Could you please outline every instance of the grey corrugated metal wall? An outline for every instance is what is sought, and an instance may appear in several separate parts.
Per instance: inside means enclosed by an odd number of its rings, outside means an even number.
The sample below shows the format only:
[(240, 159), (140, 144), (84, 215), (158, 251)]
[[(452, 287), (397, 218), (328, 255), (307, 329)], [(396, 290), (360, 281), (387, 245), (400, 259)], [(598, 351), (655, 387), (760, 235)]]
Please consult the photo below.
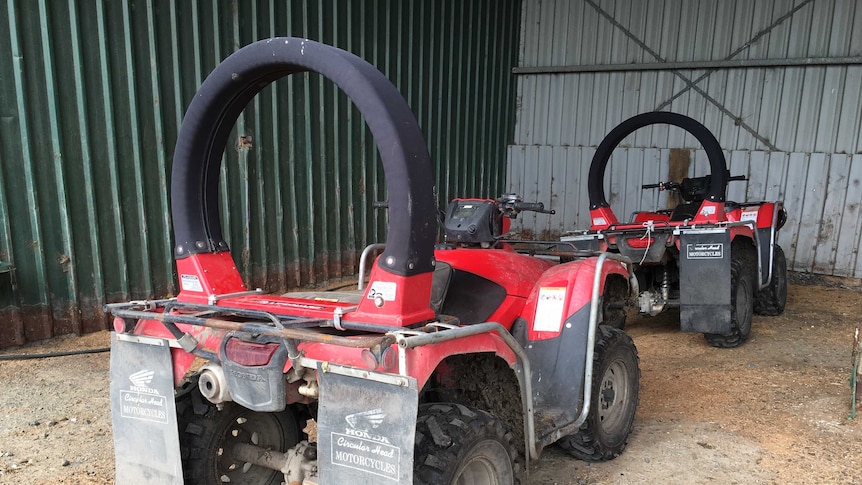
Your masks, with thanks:
[[(527, 198), (550, 202), (559, 214), (524, 218), (520, 229), (546, 235), (589, 226), (585, 174), (595, 148), (607, 132), (631, 115), (654, 110), (679, 112), (699, 120), (715, 134), (726, 151), (732, 174), (746, 174), (751, 180), (729, 184), (730, 197), (736, 200), (784, 199), (790, 216), (779, 237), (794, 270), (862, 278), (862, 258), (857, 257), (862, 235), (862, 2), (850, 0), (741, 0), (717, 2), (710, 0), (526, 0), (524, 6), (514, 142), (509, 149), (508, 190), (523, 192)], [(642, 191), (639, 185), (667, 179), (669, 148), (692, 149), (692, 176), (704, 173), (706, 163), (696, 141), (681, 130), (657, 124), (637, 131), (614, 154), (606, 183), (610, 201), (618, 216), (627, 217), (633, 210), (665, 205), (653, 191)], [(708, 68), (682, 68), (682, 62), (711, 62)]]
[[(514, 82), (511, 72), (517, 57), (520, 2), (487, 0), (464, 2), (312, 0), (207, 1), (0, 0), (0, 261), (13, 264), (15, 272), (0, 271), (0, 348), (55, 335), (105, 328), (104, 302), (167, 296), (176, 292), (167, 193), (173, 147), (184, 109), (207, 73), (224, 57), (253, 40), (279, 35), (307, 37), (341, 47), (371, 61), (398, 86), (417, 116), (429, 142), (441, 202), (453, 196), (486, 196), (499, 193), (504, 183), (506, 145), (513, 126)], [(386, 196), (377, 156), (366, 126), (347, 98), (317, 75), (298, 75), (270, 86), (247, 108), (234, 129), (222, 173), (223, 220), (235, 259), (249, 285), (275, 291), (322, 282), (355, 273), (357, 252), (368, 243), (384, 239), (385, 216), (370, 205)]]

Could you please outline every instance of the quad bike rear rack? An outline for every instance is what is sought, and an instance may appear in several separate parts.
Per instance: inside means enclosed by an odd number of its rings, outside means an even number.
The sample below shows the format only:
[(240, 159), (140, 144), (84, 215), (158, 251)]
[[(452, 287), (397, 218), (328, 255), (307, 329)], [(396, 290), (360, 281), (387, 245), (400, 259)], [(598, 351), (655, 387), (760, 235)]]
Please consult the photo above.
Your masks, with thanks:
[[(105, 309), (124, 321), (127, 332), (134, 328), (134, 322), (141, 319), (161, 322), (176, 339), (167, 343), (172, 347), (177, 347), (207, 360), (218, 362), (220, 358), (216, 354), (198, 347), (197, 339), (179, 329), (178, 324), (199, 326), (228, 331), (243, 332), (280, 338), (288, 351), (288, 357), (295, 369), (314, 368), (316, 362), (302, 356), (298, 342), (313, 342), (355, 348), (365, 348), (374, 351), (396, 344), (402, 349), (409, 349), (487, 333), (496, 333), (516, 356), (518, 362), (514, 367), (523, 399), (525, 442), (525, 455), (528, 459), (538, 459), (540, 450), (563, 436), (576, 432), (589, 416), (592, 385), (584, 385), (582, 406), (576, 421), (542, 436), (536, 436), (535, 413), (532, 390), (530, 361), (525, 351), (508, 330), (499, 323), (489, 322), (460, 326), (457, 318), (441, 315), (435, 320), (413, 328), (315, 318), (304, 318), (283, 314), (238, 308), (185, 303), (172, 299), (136, 301), (106, 305)], [(592, 382), (594, 348), (600, 308), (599, 304), (602, 267), (607, 259), (623, 262), (629, 270), (631, 282), (637, 295), (637, 281), (632, 274), (632, 262), (622, 255), (604, 252), (598, 256), (593, 278), (585, 361), (585, 383)], [(362, 335), (344, 336), (320, 332), (329, 329), (362, 332)], [(399, 375), (406, 376), (406, 352), (399, 352)], [(252, 321), (234, 321), (226, 318), (247, 319)], [(173, 311), (184, 311), (190, 313), (178, 314)]]
[[(751, 229), (757, 248), (765, 247), (769, 249), (768, 261), (763, 260), (767, 258), (761, 251), (757, 251), (757, 278), (758, 291), (770, 285), (773, 277), (773, 262), (774, 254), (771, 249), (775, 244), (779, 211), (773, 211), (773, 218), (768, 237), (768, 246), (763, 246), (762, 236), (754, 221), (724, 221), (707, 224), (671, 224), (666, 221), (656, 221), (650, 225), (643, 223), (621, 223), (612, 225), (608, 228), (599, 232), (585, 231), (573, 231), (564, 236), (565, 241), (574, 245), (574, 241), (606, 239), (609, 237), (630, 234), (634, 231), (643, 230), (646, 237), (650, 232), (663, 233), (669, 233), (677, 237), (684, 231), (705, 230), (719, 228), (746, 227)], [(759, 203), (739, 203), (739, 207), (745, 207), (759, 205)], [(764, 280), (764, 268), (766, 268), (766, 275)], [(783, 204), (783, 201), (779, 201), (775, 204)]]

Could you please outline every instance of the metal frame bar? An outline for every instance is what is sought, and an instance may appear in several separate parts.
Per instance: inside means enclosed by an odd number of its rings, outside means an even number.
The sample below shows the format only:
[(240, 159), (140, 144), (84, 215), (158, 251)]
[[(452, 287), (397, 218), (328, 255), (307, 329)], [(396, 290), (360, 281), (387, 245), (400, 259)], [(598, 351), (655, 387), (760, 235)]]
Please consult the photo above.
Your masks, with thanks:
[[(777, 147), (767, 138), (763, 136), (754, 128), (745, 123), (742, 117), (732, 113), (729, 109), (697, 85), (716, 71), (710, 70), (697, 78), (692, 79), (678, 70), (670, 70), (677, 77), (685, 84), (683, 88), (656, 107), (653, 111), (662, 111), (667, 107), (677, 98), (690, 89), (699, 94), (722, 113), (734, 120), (736, 124), (749, 133), (762, 144), (772, 151), (778, 151)], [(631, 31), (614, 18), (612, 14), (605, 10), (593, 0), (583, 0), (586, 4), (593, 8), (599, 15), (607, 20), (614, 28), (618, 29), (648, 54), (661, 63), (668, 61)], [(790, 18), (798, 11), (809, 4), (814, 0), (804, 0), (786, 13), (777, 19), (770, 25), (758, 32), (751, 38), (731, 53), (724, 59), (728, 61), (750, 47), (752, 43), (756, 41)]]
[(361, 253), (358, 272), (358, 290), (364, 290), (365, 286), (365, 274), (367, 270), (368, 260), (371, 256), (371, 254), (380, 252), (385, 249), (385, 244), (381, 243), (371, 243)]
[(614, 72), (662, 71), (711, 69), (715, 70), (732, 69), (775, 68), (799, 67), (842, 66), (857, 66), (862, 65), (862, 56), (847, 56), (845, 57), (817, 57), (786, 59), (762, 59), (699, 61), (675, 62), (658, 62), (638, 63), (549, 66), (516, 67), (511, 70), (514, 75), (529, 75), (583, 73)]

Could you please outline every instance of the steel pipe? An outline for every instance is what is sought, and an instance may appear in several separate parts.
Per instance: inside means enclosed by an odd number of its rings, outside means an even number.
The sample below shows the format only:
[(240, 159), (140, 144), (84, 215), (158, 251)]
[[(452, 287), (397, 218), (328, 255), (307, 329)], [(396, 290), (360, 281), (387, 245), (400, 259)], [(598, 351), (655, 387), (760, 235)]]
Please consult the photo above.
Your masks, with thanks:
[(542, 66), (516, 67), (512, 69), (513, 74), (518, 75), (560, 74), (575, 73), (653, 71), (742, 69), (761, 68), (813, 67), (828, 66), (857, 66), (862, 65), (862, 56), (850, 56), (846, 57), (819, 57), (788, 59), (759, 59), (703, 61), (665, 62), (614, 64), (602, 64), (555, 66)]

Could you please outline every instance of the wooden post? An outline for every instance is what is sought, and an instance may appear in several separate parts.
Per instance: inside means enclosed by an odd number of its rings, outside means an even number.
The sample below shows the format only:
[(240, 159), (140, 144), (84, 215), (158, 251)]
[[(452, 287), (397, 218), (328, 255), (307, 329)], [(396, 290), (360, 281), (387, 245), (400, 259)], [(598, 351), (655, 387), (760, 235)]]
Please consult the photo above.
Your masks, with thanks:
[[(669, 156), (669, 164), (668, 181), (681, 182), (683, 178), (687, 177), (690, 165), (691, 152), (687, 149), (671, 149)], [(669, 191), (668, 196), (667, 209), (673, 209), (683, 201), (677, 192)]]
[(856, 326), (854, 337), (854, 346), (852, 354), (852, 365), (851, 388), (854, 406), (851, 410), (851, 418), (855, 418), (857, 411), (862, 410), (862, 384), (859, 383), (862, 378), (862, 335), (859, 334), (862, 332), (862, 326)]

